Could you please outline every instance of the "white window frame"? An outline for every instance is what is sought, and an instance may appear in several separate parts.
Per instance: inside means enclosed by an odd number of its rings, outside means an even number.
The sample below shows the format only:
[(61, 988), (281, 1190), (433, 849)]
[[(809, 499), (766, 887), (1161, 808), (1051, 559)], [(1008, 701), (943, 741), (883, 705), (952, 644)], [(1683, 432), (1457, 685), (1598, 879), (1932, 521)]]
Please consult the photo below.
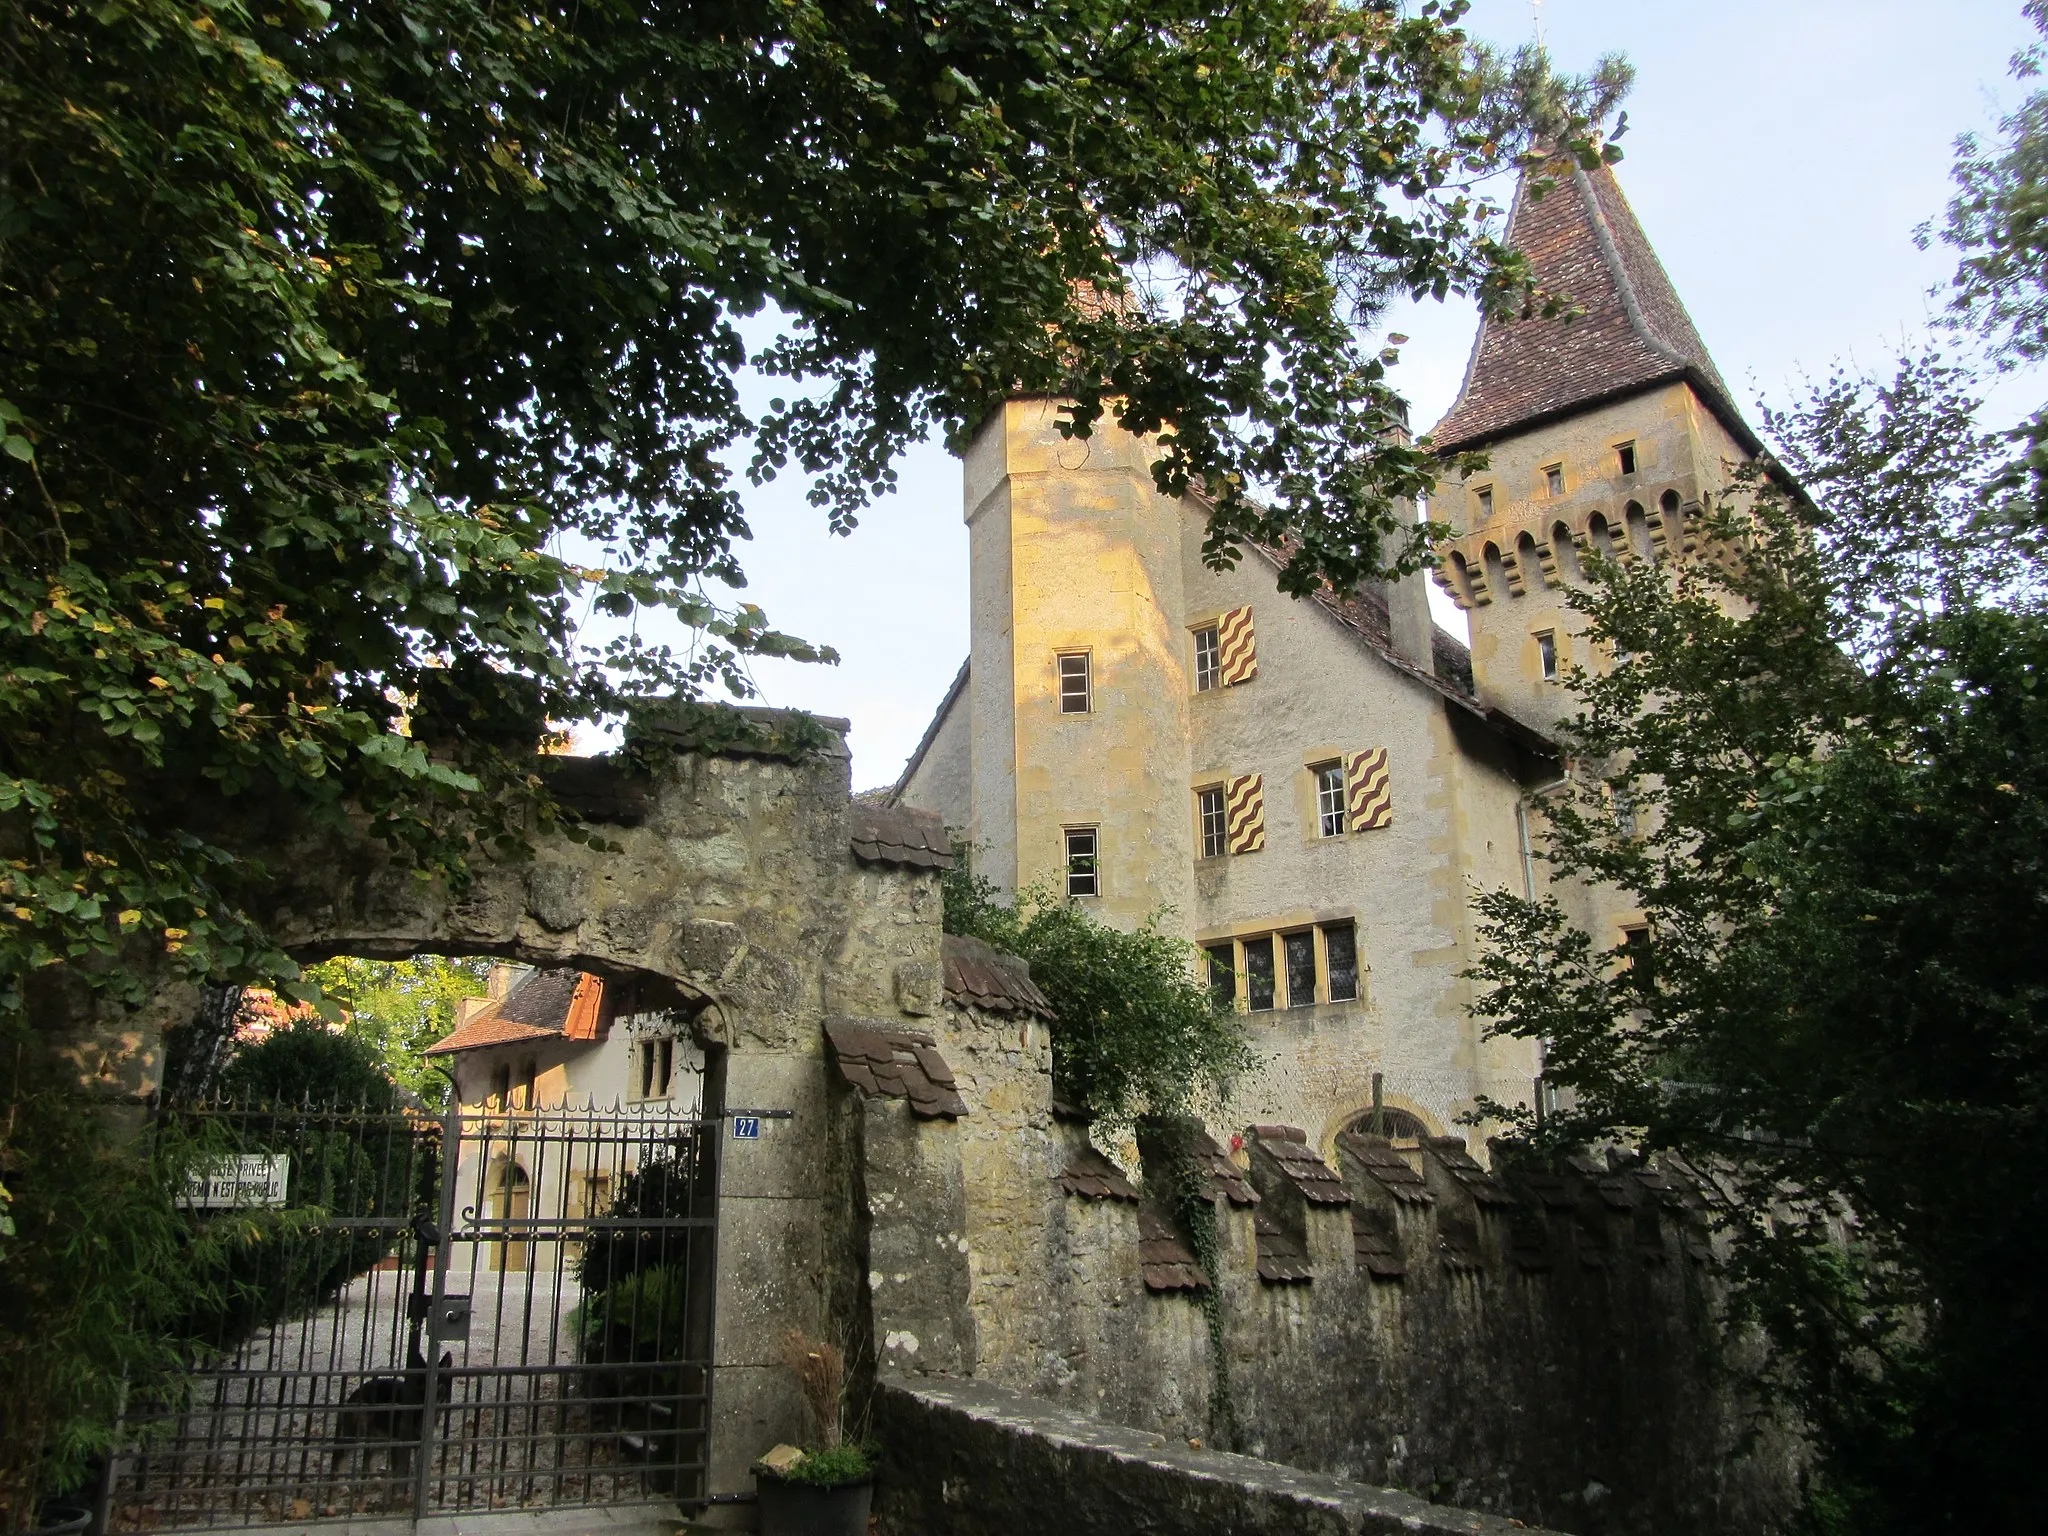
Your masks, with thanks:
[[(1069, 897), (1099, 897), (1101, 893), (1101, 855), (1099, 829), (1093, 825), (1062, 828), (1066, 892)], [(1086, 852), (1078, 851), (1084, 838), (1086, 846)], [(1077, 867), (1084, 859), (1086, 863), (1086, 869)], [(1087, 888), (1080, 888), (1083, 881)]]
[[(1062, 715), (1092, 714), (1092, 653), (1086, 650), (1057, 652), (1055, 662), (1059, 710)], [(1078, 679), (1079, 691), (1070, 690), (1069, 683)], [(1070, 668), (1070, 663), (1077, 663), (1078, 669)]]
[(1222, 686), (1220, 674), (1220, 641), (1218, 625), (1210, 624), (1198, 627), (1193, 631), (1194, 685), (1197, 692), (1217, 691)]
[(1534, 637), (1537, 645), (1539, 678), (1545, 682), (1556, 683), (1560, 677), (1560, 658), (1555, 630), (1536, 631)]
[(1311, 766), (1315, 788), (1318, 837), (1322, 839), (1340, 838), (1345, 834), (1347, 818), (1347, 788), (1342, 761), (1336, 761)]
[(1198, 787), (1195, 792), (1197, 827), (1201, 859), (1221, 858), (1229, 854), (1225, 789), (1220, 785)]

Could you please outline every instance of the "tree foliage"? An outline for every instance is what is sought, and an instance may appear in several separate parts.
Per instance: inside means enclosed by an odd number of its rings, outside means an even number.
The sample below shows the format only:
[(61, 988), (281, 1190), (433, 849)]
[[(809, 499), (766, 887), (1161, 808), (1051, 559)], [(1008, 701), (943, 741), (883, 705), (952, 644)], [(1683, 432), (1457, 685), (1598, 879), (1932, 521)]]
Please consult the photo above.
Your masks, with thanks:
[(394, 963), (343, 956), (308, 967), (307, 978), (339, 1010), (348, 1034), (373, 1048), (381, 1072), (429, 1107), (445, 1103), (450, 1079), (423, 1055), (426, 1048), (454, 1031), (461, 1001), (487, 995), (491, 961), (425, 955)]
[(1824, 1457), (1809, 1514), (1820, 1529), (1865, 1532), (2031, 1528), (2048, 1507), (2027, 1466), (2029, 1433), (1983, 1405), (2024, 1397), (2048, 1366), (2048, 1330), (2032, 1297), (2048, 1248), (2038, 1171), (2048, 1140), (2048, 766), (2048, 620), (2041, 546), (2029, 510), (2005, 500), (2005, 446), (1976, 428), (1967, 375), (1922, 356), (1877, 385), (1838, 376), (1768, 423), (1804, 493), (1776, 466), (1754, 466), (1715, 509), (1700, 556), (1672, 567), (1597, 559), (1573, 604), (1624, 661), (1572, 679), (1582, 709), (1567, 727), (1578, 768), (1548, 805), (1544, 855), (1554, 876), (1598, 881), (1648, 920), (1647, 950), (1578, 927), (1555, 896), (1486, 895), (1482, 1008), (1499, 1032), (1544, 1042), (1546, 1080), (1565, 1091), (1554, 1115), (1488, 1105), (1540, 1149), (1611, 1139), (1681, 1152), (1729, 1189), (1740, 1316), (1769, 1328), (1779, 1387), (1815, 1435)]
[[(1989, 144), (1973, 133), (1959, 137), (1954, 175), (1956, 189), (1937, 236), (1960, 255), (1950, 294), (1951, 313), (1959, 322), (1985, 333), (2006, 365), (2039, 361), (2048, 354), (2048, 92), (2036, 89), (2000, 123), (1998, 140)], [(2013, 56), (2009, 73), (2020, 82), (2038, 79), (2048, 53), (2039, 41)], [(2048, 38), (2048, 0), (2026, 0), (2023, 14)], [(1918, 233), (1923, 248), (1933, 243), (1938, 231), (1931, 222)]]
[[(423, 870), (459, 877), (475, 836), (519, 844), (533, 747), (547, 723), (607, 717), (649, 694), (743, 688), (747, 655), (827, 655), (705, 595), (704, 581), (740, 582), (741, 480), (798, 471), (837, 530), (892, 484), (895, 453), (934, 428), (958, 442), (1005, 392), (1069, 397), (1076, 433), (1104, 413), (1159, 442), (1158, 481), (1214, 497), (1210, 557), (1226, 563), (1247, 536), (1293, 550), (1288, 589), (1414, 564), (1424, 549), (1396, 507), (1434, 475), (1429, 455), (1387, 431), (1400, 412), (1366, 325), (1394, 293), (1519, 295), (1527, 267), (1487, 236), (1469, 178), (1492, 163), (1453, 2), (1418, 12), (1300, 0), (1242, 8), (1097, 0), (1051, 8), (986, 0), (828, 8), (805, 0), (487, 5), (474, 0), (8, 0), (0, 42), (0, 832), (7, 842), (0, 1006), (27, 969), (166, 946), (196, 976), (291, 975), (245, 907), (250, 871), (195, 833), (190, 801), (270, 787), (317, 814), (356, 811)], [(643, 641), (637, 623), (601, 651), (576, 642), (588, 610), (678, 616), (701, 637), (686, 655)], [(751, 365), (786, 385), (758, 418), (743, 409), (736, 378)], [(750, 357), (737, 321), (772, 305), (787, 323)]]
[(1184, 1119), (1221, 1104), (1251, 1057), (1245, 1031), (1236, 1013), (1219, 1008), (1195, 974), (1193, 946), (1161, 930), (1156, 918), (1129, 932), (1109, 926), (1043, 888), (1026, 889), (1009, 905), (961, 858), (945, 876), (945, 931), (974, 937), (1030, 961), (1032, 978), (1054, 1006), (1053, 1067), (1055, 1092), (1111, 1128), (1128, 1128), (1141, 1119), (1163, 1122)]

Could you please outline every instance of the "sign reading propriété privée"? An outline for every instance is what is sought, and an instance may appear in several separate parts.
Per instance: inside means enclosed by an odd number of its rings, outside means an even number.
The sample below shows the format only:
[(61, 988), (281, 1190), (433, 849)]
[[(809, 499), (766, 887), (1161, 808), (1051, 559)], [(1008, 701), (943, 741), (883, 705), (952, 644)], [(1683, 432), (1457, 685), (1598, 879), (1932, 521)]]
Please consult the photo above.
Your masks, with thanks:
[(194, 1170), (189, 1176), (180, 1204), (192, 1209), (219, 1209), (285, 1205), (290, 1159), (287, 1153), (244, 1153), (230, 1156), (206, 1169)]

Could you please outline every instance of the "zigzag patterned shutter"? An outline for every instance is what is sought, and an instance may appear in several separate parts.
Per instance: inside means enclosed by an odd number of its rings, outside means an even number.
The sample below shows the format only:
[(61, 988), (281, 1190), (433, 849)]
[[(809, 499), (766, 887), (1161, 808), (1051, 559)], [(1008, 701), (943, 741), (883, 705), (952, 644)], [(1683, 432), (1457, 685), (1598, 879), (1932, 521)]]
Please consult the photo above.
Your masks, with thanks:
[(1257, 665), (1251, 607), (1245, 606), (1223, 613), (1217, 623), (1219, 675), (1219, 684), (1226, 687), (1250, 681), (1257, 675)]
[(1234, 855), (1262, 850), (1264, 841), (1262, 775), (1253, 774), (1230, 778), (1226, 788), (1226, 833), (1229, 852)]
[(1349, 828), (1353, 833), (1383, 828), (1391, 824), (1392, 816), (1391, 788), (1387, 749), (1373, 748), (1348, 754), (1345, 759)]

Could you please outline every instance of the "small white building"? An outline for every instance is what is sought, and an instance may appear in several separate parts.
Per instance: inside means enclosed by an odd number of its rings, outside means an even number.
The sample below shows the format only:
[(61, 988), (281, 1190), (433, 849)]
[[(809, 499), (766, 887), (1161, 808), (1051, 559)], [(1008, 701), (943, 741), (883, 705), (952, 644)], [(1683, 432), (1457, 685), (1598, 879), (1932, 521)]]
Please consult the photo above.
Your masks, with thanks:
[[(457, 1213), (458, 1231), (503, 1222), (506, 1240), (488, 1245), (488, 1268), (555, 1267), (548, 1231), (608, 1212), (624, 1178), (703, 1108), (704, 1059), (679, 1012), (627, 985), (581, 971), (504, 965), (494, 968), (488, 997), (466, 1000), (456, 1029), (424, 1054), (447, 1059), (464, 1124)], [(542, 1224), (526, 1238), (526, 1223)]]

